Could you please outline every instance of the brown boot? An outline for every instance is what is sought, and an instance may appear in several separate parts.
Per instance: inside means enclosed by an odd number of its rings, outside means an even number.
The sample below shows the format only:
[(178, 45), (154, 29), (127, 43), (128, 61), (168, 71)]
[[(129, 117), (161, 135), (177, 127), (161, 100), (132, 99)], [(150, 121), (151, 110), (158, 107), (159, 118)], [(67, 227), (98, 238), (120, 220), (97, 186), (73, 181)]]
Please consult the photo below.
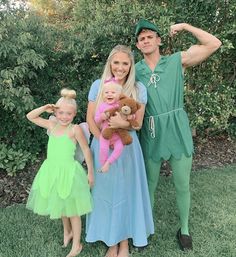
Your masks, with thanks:
[(183, 251), (191, 250), (193, 249), (192, 242), (192, 237), (189, 235), (187, 235), (181, 234), (181, 230), (180, 228), (177, 232), (177, 238), (179, 245), (180, 249)]

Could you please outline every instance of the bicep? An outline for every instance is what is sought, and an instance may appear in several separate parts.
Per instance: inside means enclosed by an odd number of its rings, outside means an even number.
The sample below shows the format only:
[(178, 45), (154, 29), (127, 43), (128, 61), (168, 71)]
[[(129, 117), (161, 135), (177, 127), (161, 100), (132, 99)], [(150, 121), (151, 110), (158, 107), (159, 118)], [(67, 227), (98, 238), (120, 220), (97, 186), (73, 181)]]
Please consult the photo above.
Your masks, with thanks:
[(184, 68), (193, 66), (199, 64), (203, 61), (207, 59), (215, 50), (212, 49), (212, 48), (202, 45), (193, 45), (186, 51), (182, 51), (181, 54), (182, 64)]

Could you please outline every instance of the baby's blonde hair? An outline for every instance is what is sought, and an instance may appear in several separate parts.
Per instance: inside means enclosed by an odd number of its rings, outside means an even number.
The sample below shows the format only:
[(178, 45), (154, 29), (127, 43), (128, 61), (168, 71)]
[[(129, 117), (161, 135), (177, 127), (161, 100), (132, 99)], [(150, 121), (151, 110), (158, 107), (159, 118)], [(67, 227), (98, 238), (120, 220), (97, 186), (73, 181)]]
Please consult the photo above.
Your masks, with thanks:
[(119, 84), (116, 82), (110, 81), (112, 82), (108, 82), (104, 84), (102, 90), (102, 95), (107, 87), (113, 88), (117, 93), (121, 94), (121, 93), (123, 89), (123, 87)]
[(65, 102), (74, 106), (77, 111), (77, 104), (75, 98), (76, 100), (76, 91), (71, 89), (65, 88), (64, 88), (60, 91), (61, 99), (60, 97), (56, 104), (56, 105), (60, 105), (63, 102)]

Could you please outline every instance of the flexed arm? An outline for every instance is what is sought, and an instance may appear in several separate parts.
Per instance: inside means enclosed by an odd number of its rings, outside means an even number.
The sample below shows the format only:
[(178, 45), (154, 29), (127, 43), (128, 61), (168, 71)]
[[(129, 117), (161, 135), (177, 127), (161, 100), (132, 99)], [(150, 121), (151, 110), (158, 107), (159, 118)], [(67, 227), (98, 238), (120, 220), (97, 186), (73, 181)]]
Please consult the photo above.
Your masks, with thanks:
[(181, 52), (182, 60), (182, 64), (184, 68), (196, 65), (200, 63), (206, 59), (218, 49), (221, 45), (222, 44), (220, 40), (211, 34), (203, 30), (190, 25), (186, 23), (179, 23), (181, 24), (176, 24), (171, 26), (170, 31), (171, 36), (175, 36), (178, 32), (182, 31), (186, 31), (191, 32), (193, 36), (197, 38), (200, 43), (201, 44), (191, 46), (187, 51), (183, 51)]
[(27, 119), (34, 123), (35, 124), (41, 127), (49, 129), (53, 122), (47, 119), (40, 117), (41, 114), (45, 112), (52, 113), (54, 112), (56, 108), (59, 108), (56, 105), (52, 104), (46, 104), (46, 105), (39, 107), (31, 111), (26, 115)]

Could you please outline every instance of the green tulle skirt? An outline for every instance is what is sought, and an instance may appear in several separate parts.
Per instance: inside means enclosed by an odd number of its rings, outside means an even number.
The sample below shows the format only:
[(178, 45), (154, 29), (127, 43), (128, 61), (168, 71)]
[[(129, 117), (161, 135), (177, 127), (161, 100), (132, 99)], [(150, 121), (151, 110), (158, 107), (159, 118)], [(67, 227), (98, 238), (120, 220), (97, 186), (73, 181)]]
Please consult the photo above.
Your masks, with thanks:
[(66, 164), (51, 162), (49, 160), (45, 160), (40, 169), (34, 180), (29, 196), (26, 207), (36, 213), (40, 215), (49, 215), (51, 219), (55, 219), (59, 218), (63, 216), (69, 217), (76, 216), (80, 216), (90, 212), (92, 208), (91, 205), (91, 200), (90, 191), (85, 172), (79, 163), (75, 161), (70, 163), (70, 165)]

